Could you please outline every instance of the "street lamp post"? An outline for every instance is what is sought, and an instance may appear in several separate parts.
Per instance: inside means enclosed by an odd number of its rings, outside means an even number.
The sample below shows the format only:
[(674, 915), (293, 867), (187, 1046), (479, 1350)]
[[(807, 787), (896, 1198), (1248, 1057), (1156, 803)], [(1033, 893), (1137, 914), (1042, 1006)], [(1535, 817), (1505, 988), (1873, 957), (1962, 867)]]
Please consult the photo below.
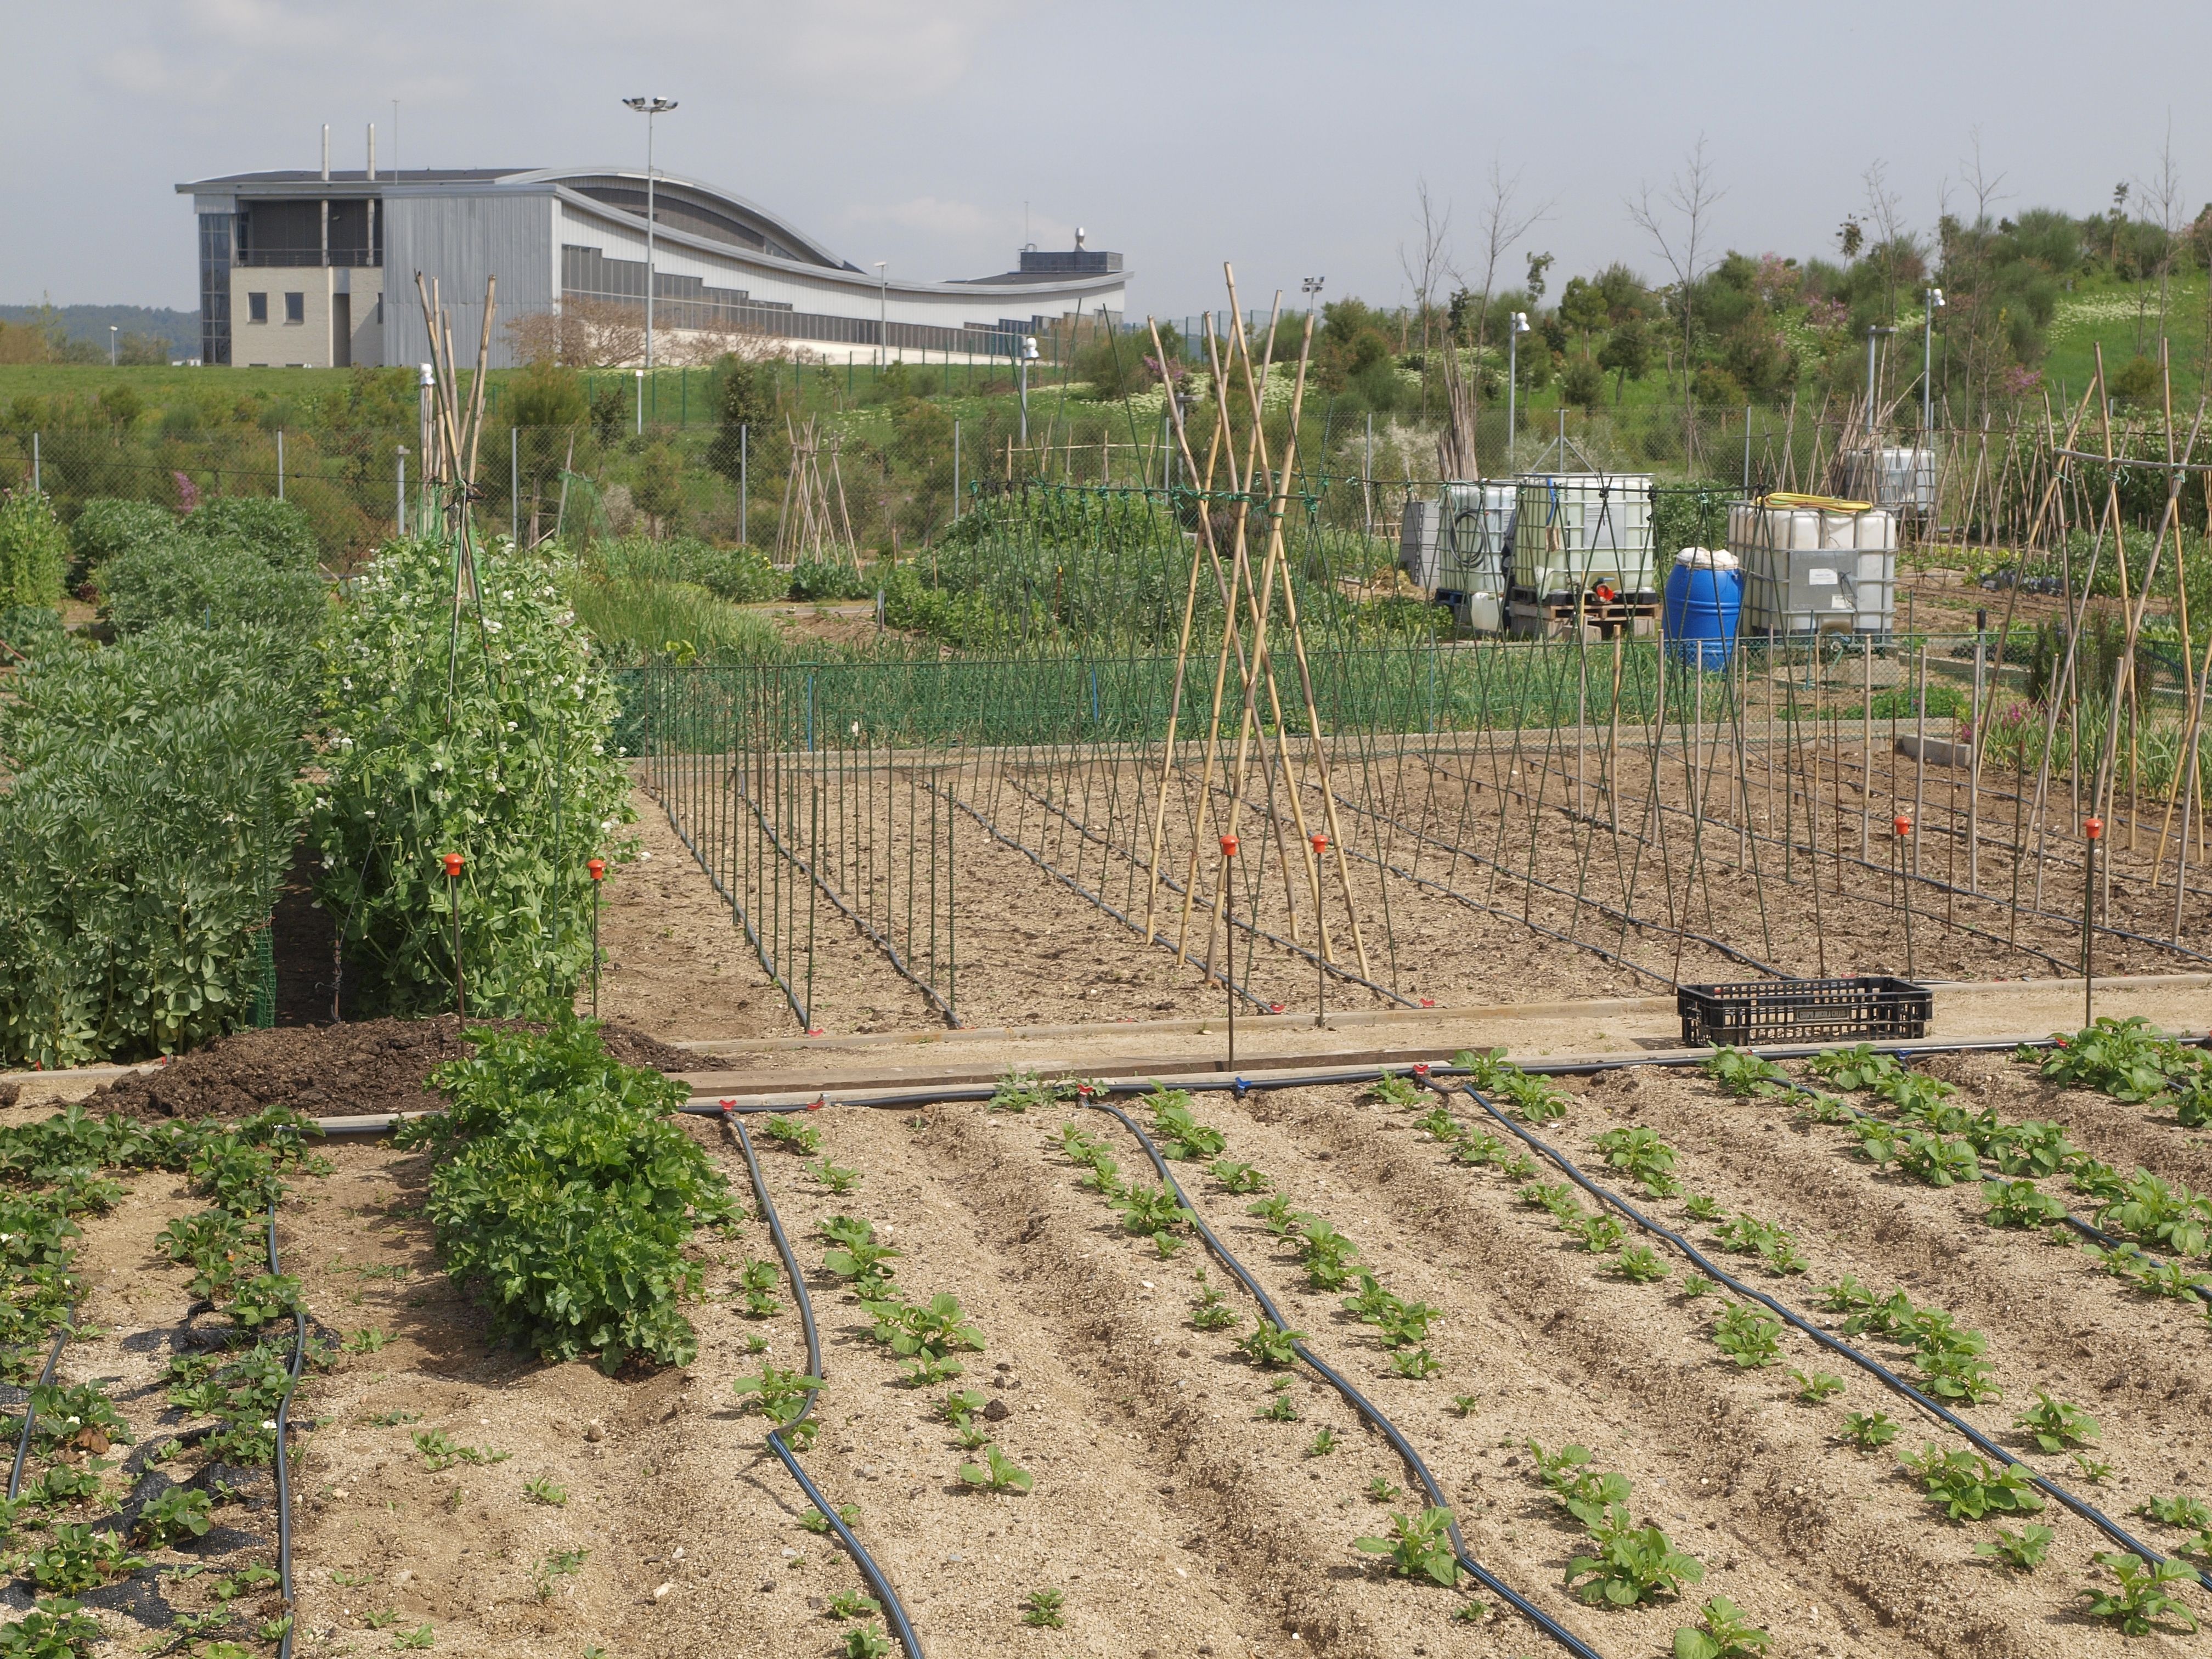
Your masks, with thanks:
[(1923, 328), (1923, 443), (1928, 442), (1928, 434), (1932, 429), (1932, 328), (1934, 310), (1944, 307), (1946, 301), (1941, 288), (1930, 287), (1925, 291), (1926, 313)]
[(879, 331), (878, 357), (878, 364), (879, 370), (888, 367), (887, 297), (887, 261), (876, 261), (875, 264), (879, 273)]
[[(646, 275), (645, 368), (649, 372), (653, 367), (654, 251), (655, 210), (653, 149), (653, 124), (656, 115), (678, 108), (677, 100), (653, 96), (639, 96), (622, 100), (632, 110), (647, 114), (648, 125), (647, 162), (647, 222)], [(640, 423), (641, 428), (642, 391), (641, 387)]]
[(1024, 447), (1027, 442), (1027, 378), (1029, 364), (1038, 358), (1037, 343), (1034, 336), (1022, 337), (1017, 356), (1019, 386), (1020, 420), (1020, 441)]
[(1526, 313), (1517, 312), (1511, 313), (1509, 322), (1508, 435), (1508, 471), (1512, 470), (1516, 437), (1517, 342), (1520, 336), (1529, 331), (1530, 325)]

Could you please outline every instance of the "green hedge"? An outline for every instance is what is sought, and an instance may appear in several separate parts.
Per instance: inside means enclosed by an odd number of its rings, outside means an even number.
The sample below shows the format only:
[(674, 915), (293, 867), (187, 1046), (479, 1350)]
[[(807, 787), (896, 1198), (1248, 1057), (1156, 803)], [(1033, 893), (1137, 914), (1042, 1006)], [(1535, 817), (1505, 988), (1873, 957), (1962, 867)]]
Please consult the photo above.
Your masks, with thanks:
[(410, 1013), (453, 1006), (453, 924), (441, 856), (458, 852), (465, 860), (458, 895), (467, 1008), (474, 1015), (533, 1015), (567, 1006), (589, 969), (590, 858), (628, 856), (629, 780), (614, 739), (615, 693), (589, 641), (562, 605), (553, 568), (533, 553), (483, 556), (477, 565), (483, 603), (455, 619), (451, 553), (434, 542), (390, 544), (358, 580), (325, 641), (323, 705), (330, 710), (325, 780), (312, 794), (309, 833), (323, 864), (317, 890), (339, 925), (348, 985), (364, 1012)]
[(611, 1375), (635, 1353), (664, 1364), (687, 1364), (696, 1355), (697, 1336), (678, 1304), (701, 1289), (701, 1267), (684, 1254), (698, 1224), (727, 1218), (731, 1200), (726, 1182), (672, 1115), (689, 1093), (683, 1083), (609, 1059), (595, 1026), (563, 1015), (548, 1032), (471, 1029), (475, 1055), (441, 1066), (432, 1079), (449, 1100), (448, 1114), (403, 1129), (403, 1144), (430, 1145), (437, 1155), (427, 1209), (446, 1271), (486, 1297), (495, 1334), (550, 1359), (569, 1360), (591, 1353)]

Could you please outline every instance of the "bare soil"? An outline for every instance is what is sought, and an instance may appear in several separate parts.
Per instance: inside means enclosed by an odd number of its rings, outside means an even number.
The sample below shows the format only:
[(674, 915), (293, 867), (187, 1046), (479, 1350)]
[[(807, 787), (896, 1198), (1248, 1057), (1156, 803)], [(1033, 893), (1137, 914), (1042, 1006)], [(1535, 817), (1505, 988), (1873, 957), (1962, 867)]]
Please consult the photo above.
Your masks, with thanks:
[[(1334, 1395), (1300, 1371), (1292, 1422), (1261, 1420), (1272, 1380), (1237, 1350), (1254, 1309), (1192, 1241), (1170, 1257), (1127, 1231), (1060, 1150), (1060, 1113), (1008, 1116), (951, 1103), (911, 1112), (842, 1109), (806, 1117), (823, 1143), (814, 1159), (761, 1146), (766, 1182), (806, 1271), (823, 1342), (821, 1437), (804, 1461), (885, 1567), (933, 1654), (1510, 1656), (1543, 1651), (1542, 1638), (1508, 1612), (1459, 1621), (1467, 1595), (1388, 1577), (1352, 1541), (1385, 1530), (1407, 1472)], [(1580, 1443), (1632, 1482), (1632, 1507), (1705, 1565), (1696, 1595), (1726, 1594), (1775, 1634), (1778, 1655), (2077, 1656), (2133, 1650), (2075, 1610), (2109, 1539), (2053, 1505), (2051, 1559), (2033, 1576), (2002, 1572), (1972, 1553), (1992, 1526), (1948, 1522), (1897, 1466), (1896, 1454), (1959, 1441), (1862, 1371), (1792, 1334), (1777, 1366), (1740, 1370), (1708, 1339), (1721, 1295), (1687, 1296), (1681, 1263), (1659, 1285), (1629, 1284), (1516, 1195), (1516, 1180), (1452, 1163), (1407, 1112), (1334, 1088), (1198, 1097), (1195, 1111), (1291, 1201), (1348, 1233), (1385, 1286), (1436, 1308), (1434, 1379), (1396, 1377), (1373, 1331), (1307, 1284), (1291, 1252), (1196, 1163), (1176, 1166), (1192, 1201), (1324, 1356), (1394, 1418), (1444, 1485), (1475, 1558), (1609, 1655), (1662, 1652), (1695, 1600), (1617, 1612), (1583, 1607), (1563, 1587), (1581, 1535), (1534, 1480), (1525, 1442)], [(757, 1319), (733, 1293), (743, 1263), (773, 1253), (750, 1203), (724, 1237), (703, 1236), (699, 1355), (689, 1366), (605, 1377), (587, 1364), (549, 1364), (489, 1344), (477, 1304), (439, 1273), (419, 1206), (428, 1163), (382, 1143), (341, 1143), (283, 1210), (278, 1241), (323, 1330), (355, 1340), (307, 1384), (296, 1415), (314, 1420), (296, 1483), (301, 1651), (369, 1653), (427, 1623), (441, 1653), (822, 1656), (840, 1639), (828, 1602), (860, 1581), (833, 1542), (799, 1524), (806, 1505), (733, 1388), (767, 1361), (795, 1367), (805, 1352), (788, 1295)], [(1871, 1170), (1841, 1129), (1799, 1122), (1790, 1102), (1732, 1100), (1697, 1074), (1632, 1070), (1588, 1083), (1545, 1138), (1596, 1173), (1596, 1131), (1648, 1124), (1679, 1152), (1681, 1189), (1788, 1228), (1811, 1263), (1803, 1276), (1772, 1275), (1687, 1218), (1681, 1196), (1633, 1200), (1817, 1322), (1815, 1287), (1850, 1273), (1984, 1330), (2003, 1398), (1964, 1414), (2162, 1549), (2187, 1539), (2132, 1514), (2149, 1496), (2212, 1490), (2211, 1363), (2198, 1316), (2130, 1292), (2077, 1252), (1982, 1223), (1977, 1188), (1926, 1188)], [(950, 1291), (985, 1337), (960, 1383), (984, 1393), (988, 1431), (1037, 1484), (1027, 1497), (969, 1491), (938, 1388), (908, 1389), (844, 1285), (821, 1269), (823, 1218), (865, 1216), (899, 1249), (896, 1279), (910, 1297)], [(165, 1217), (199, 1207), (171, 1177), (142, 1177), (113, 1215), (88, 1223), (88, 1318), (106, 1334), (68, 1350), (64, 1377), (116, 1376), (143, 1437), (159, 1413), (152, 1373), (192, 1320), (181, 1279), (151, 1245)], [(2003, 1056), (1930, 1060), (1972, 1103), (2059, 1120), (2096, 1156), (2203, 1185), (2212, 1148), (2154, 1111), (2050, 1088)], [(2097, 1416), (2102, 1481), (2027, 1446), (2011, 1420), (2040, 1386)], [(1881, 1409), (1905, 1425), (1894, 1448), (1863, 1455), (1839, 1437), (1844, 1412)], [(686, 1121), (741, 1192), (747, 1182), (733, 1125)], [(266, 1492), (242, 1475), (222, 1524), (266, 1540)], [(1065, 1631), (1024, 1626), (1023, 1598), (1046, 1586), (1066, 1592)], [(1139, 1147), (1104, 1113), (1083, 1113), (1132, 1177), (1150, 1176)], [(435, 1429), (483, 1458), (433, 1471), (412, 1437)], [(1198, 1330), (1190, 1312), (1204, 1288), (1226, 1291), (1238, 1328)], [(1842, 1394), (1818, 1406), (1796, 1400), (1789, 1367), (1841, 1376)], [(838, 1197), (815, 1170), (820, 1160), (858, 1173), (859, 1189)], [(159, 1580), (173, 1607), (198, 1607), (198, 1581)], [(1873, 1340), (1873, 1353), (1910, 1375), (1909, 1355)]]

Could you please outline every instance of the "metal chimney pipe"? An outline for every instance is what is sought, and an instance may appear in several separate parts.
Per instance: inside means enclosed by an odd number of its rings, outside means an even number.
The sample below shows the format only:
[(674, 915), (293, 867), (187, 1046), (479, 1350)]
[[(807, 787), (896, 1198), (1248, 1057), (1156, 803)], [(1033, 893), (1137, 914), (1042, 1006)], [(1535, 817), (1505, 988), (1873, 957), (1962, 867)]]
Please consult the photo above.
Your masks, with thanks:
[(328, 124), (323, 124), (322, 130), (321, 179), (327, 183), (330, 177), (330, 128)]
[(368, 181), (375, 181), (377, 175), (375, 126), (372, 121), (367, 127), (366, 155), (366, 177)]

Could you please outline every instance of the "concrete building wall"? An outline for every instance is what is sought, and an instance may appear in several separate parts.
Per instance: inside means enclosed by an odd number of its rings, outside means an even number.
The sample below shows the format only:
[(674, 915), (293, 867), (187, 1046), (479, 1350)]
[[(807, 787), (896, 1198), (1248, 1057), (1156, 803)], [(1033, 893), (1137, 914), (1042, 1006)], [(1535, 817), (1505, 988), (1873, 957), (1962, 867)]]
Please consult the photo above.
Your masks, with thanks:
[(473, 366), (481, 334), (486, 278), (496, 277), (490, 363), (495, 368), (514, 367), (516, 361), (504, 322), (550, 307), (557, 295), (557, 249), (553, 240), (552, 191), (510, 191), (467, 195), (395, 187), (385, 196), (386, 356), (388, 362), (404, 364), (431, 361), (428, 336), (415, 283), (416, 272), (439, 282), (438, 302), (448, 314), (455, 356), (464, 367)]
[[(383, 331), (377, 316), (383, 273), (375, 268), (237, 266), (231, 270), (232, 361), (236, 365), (283, 367), (381, 366)], [(266, 322), (253, 322), (252, 297), (257, 294), (265, 296)], [(301, 321), (288, 321), (287, 295), (301, 295)], [(346, 339), (340, 343), (337, 320), (343, 314), (347, 319)]]

